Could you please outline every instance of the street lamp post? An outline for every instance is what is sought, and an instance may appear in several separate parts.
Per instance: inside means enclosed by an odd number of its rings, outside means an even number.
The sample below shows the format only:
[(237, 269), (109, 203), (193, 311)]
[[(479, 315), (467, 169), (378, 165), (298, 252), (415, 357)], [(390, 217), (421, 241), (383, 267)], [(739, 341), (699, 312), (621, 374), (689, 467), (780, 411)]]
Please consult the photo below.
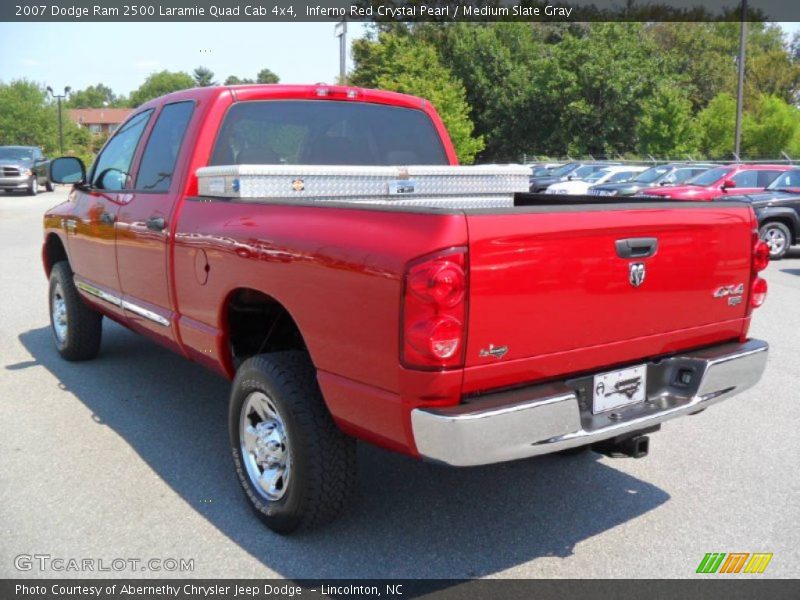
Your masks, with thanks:
[(71, 90), (71, 86), (65, 86), (63, 94), (55, 94), (52, 87), (47, 86), (47, 90), (51, 96), (57, 99), (58, 107), (59, 144), (60, 154), (64, 155), (63, 134), (62, 109), (62, 99), (65, 99), (69, 94)]
[(346, 85), (346, 52), (347, 48), (346, 44), (347, 30), (347, 26), (346, 21), (343, 20), (335, 25), (335, 29), (334, 31), (335, 37), (338, 37), (340, 41), (340, 66), (339, 85)]
[(743, 105), (743, 91), (745, 67), (747, 24), (747, 0), (742, 0), (740, 33), (738, 67), (737, 108), (735, 126), (735, 145), (734, 154), (737, 161), (740, 161), (740, 152), (741, 132)]

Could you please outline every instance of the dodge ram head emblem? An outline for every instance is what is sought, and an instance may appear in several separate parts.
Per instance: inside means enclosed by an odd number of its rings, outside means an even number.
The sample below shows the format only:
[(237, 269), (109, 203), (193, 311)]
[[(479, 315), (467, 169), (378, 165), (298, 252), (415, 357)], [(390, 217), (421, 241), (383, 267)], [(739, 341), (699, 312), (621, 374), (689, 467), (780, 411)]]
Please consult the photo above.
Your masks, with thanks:
[(645, 279), (645, 267), (644, 263), (629, 263), (629, 281), (632, 286), (637, 287), (641, 286)]

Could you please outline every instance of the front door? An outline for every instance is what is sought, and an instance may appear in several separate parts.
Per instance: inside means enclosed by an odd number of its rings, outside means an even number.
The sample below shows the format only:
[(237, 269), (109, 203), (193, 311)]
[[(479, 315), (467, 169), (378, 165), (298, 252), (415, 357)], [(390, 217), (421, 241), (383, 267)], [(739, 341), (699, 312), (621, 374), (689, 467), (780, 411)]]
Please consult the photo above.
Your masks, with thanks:
[(149, 109), (134, 116), (121, 126), (105, 146), (95, 162), (85, 190), (74, 189), (75, 201), (74, 217), (66, 222), (71, 265), (76, 275), (76, 286), (94, 302), (103, 302), (107, 307), (118, 312), (121, 308), (121, 298), (115, 251), (116, 221), (122, 198), (129, 179), (129, 173), (137, 146), (152, 113)]

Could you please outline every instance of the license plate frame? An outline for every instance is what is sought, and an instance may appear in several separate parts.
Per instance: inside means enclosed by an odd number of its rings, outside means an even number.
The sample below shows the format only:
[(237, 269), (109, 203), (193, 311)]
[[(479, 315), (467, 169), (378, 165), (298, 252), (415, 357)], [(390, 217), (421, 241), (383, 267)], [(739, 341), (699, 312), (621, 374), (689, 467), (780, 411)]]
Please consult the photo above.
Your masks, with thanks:
[(642, 364), (634, 366), (598, 374), (593, 377), (592, 397), (592, 414), (599, 414), (635, 404), (643, 403), (646, 399), (647, 379), (647, 364)]

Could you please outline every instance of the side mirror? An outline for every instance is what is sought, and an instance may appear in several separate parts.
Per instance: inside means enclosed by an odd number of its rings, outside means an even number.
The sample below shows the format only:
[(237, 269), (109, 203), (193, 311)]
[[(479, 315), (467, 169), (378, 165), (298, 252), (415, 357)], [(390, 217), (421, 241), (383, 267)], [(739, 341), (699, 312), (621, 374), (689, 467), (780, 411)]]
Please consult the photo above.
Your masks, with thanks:
[(83, 184), (86, 180), (86, 170), (84, 164), (79, 158), (73, 157), (60, 157), (51, 161), (49, 165), (49, 177), (51, 181), (55, 183), (72, 184)]
[(574, 178), (574, 176), (572, 175), (568, 175), (567, 178), (568, 181), (572, 181)]
[(731, 179), (727, 179), (722, 182), (721, 188), (723, 189), (734, 188), (736, 187), (736, 182)]

